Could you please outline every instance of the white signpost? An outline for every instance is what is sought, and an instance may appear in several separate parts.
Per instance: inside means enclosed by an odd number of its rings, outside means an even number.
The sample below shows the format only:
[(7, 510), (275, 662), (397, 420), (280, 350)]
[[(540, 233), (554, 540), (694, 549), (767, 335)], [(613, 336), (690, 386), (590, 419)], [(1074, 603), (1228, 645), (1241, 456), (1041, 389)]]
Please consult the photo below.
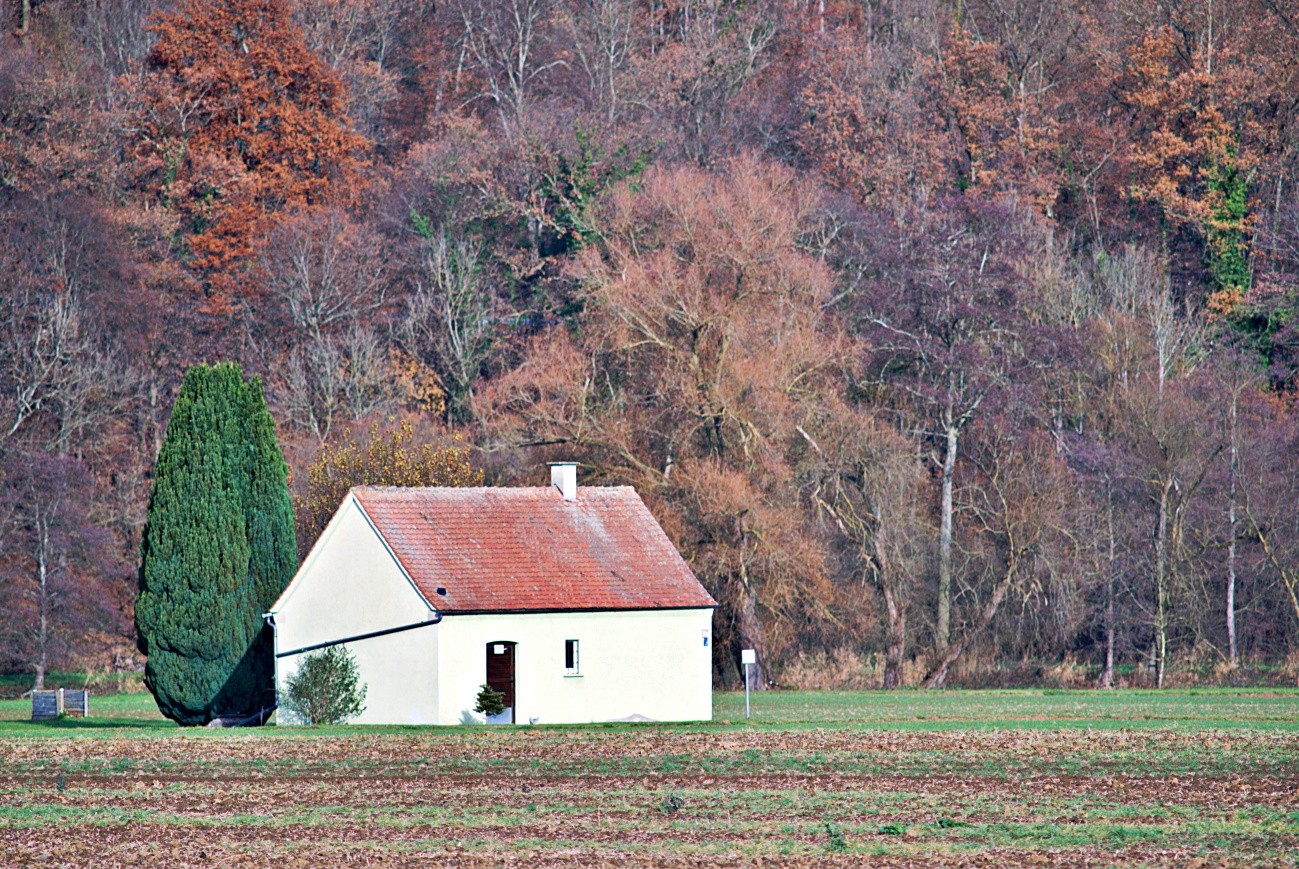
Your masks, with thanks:
[(744, 670), (746, 697), (746, 719), (750, 717), (750, 667), (757, 663), (755, 650), (751, 649), (743, 649), (741, 655), (741, 660)]

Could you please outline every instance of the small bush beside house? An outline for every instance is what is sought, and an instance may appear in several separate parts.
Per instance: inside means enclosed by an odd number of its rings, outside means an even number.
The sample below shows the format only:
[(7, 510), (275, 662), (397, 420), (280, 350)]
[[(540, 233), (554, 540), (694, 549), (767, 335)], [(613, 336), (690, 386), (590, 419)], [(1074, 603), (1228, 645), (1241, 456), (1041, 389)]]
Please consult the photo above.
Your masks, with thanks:
[(366, 686), (360, 683), (356, 661), (343, 645), (337, 645), (304, 657), (294, 675), (287, 680), (286, 690), (280, 700), (281, 706), (288, 713), (292, 723), (310, 725), (339, 724), (360, 715), (365, 709)]
[(492, 689), (488, 684), (483, 684), (477, 696), (474, 711), (485, 716), (492, 717), (501, 715), (506, 710), (505, 695)]

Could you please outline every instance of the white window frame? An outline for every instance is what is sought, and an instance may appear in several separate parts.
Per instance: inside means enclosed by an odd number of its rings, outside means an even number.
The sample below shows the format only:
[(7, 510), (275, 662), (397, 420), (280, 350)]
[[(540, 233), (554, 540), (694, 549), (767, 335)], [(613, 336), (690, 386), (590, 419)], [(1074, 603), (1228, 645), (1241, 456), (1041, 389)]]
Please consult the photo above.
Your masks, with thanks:
[[(580, 676), (580, 642), (576, 639), (566, 639), (564, 653), (564, 676)], [(572, 667), (569, 666), (569, 661), (570, 649), (571, 653)]]

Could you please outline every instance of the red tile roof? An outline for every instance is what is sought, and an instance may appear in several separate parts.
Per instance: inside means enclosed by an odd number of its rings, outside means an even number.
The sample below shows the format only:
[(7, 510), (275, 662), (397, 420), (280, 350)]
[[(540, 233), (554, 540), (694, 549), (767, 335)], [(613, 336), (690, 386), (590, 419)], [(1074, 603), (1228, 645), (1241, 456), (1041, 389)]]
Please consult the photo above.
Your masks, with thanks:
[(356, 487), (351, 492), (418, 588), (435, 609), (447, 613), (555, 610), (698, 608), (716, 606), (632, 487), (579, 487), (576, 502), (565, 502), (556, 488), (430, 488)]

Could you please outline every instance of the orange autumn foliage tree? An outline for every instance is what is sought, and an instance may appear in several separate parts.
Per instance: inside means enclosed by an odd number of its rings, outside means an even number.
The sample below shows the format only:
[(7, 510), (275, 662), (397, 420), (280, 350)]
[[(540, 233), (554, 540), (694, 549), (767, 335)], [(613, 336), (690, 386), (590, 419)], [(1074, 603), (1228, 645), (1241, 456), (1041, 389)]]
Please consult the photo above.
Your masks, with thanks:
[(798, 140), (828, 179), (864, 203), (886, 208), (909, 196), (925, 197), (928, 193), (951, 185), (951, 134), (947, 133), (938, 59), (909, 45), (871, 45), (866, 36), (845, 27), (812, 43), (816, 52), (808, 63), (807, 81), (800, 96), (807, 118)]
[(978, 39), (959, 26), (953, 31), (944, 59), (944, 95), (958, 135), (958, 187), (986, 195), (1013, 192), (1032, 200), (1042, 211), (1049, 214), (1060, 184), (1055, 159), (1058, 148), (1058, 125), (1042, 99), (1052, 86), (1037, 76), (1029, 87), (1030, 76), (1025, 72), (1018, 73), (1004, 60), (1005, 47)]
[(139, 85), (136, 128), (141, 154), (151, 170), (157, 197), (179, 214), (190, 266), (206, 280), (214, 310), (230, 304), (231, 268), (251, 253), (251, 240), (265, 230), (279, 212), (315, 206), (331, 197), (336, 180), (356, 167), (366, 141), (347, 127), (343, 87), (333, 71), (309, 50), (301, 32), (293, 26), (287, 0), (187, 0), (178, 12), (160, 17), (152, 28), (158, 39), (145, 60), (146, 73)]
[(1174, 32), (1166, 29), (1150, 35), (1128, 54), (1124, 77), (1119, 80), (1119, 97), (1132, 116), (1131, 146), (1127, 160), (1133, 175), (1132, 196), (1157, 203), (1170, 220), (1207, 222), (1211, 218), (1212, 200), (1209, 190), (1212, 167), (1230, 152), (1235, 152), (1235, 165), (1249, 172), (1258, 162), (1256, 155), (1267, 147), (1256, 122), (1250, 115), (1250, 97), (1258, 88), (1252, 69), (1220, 48), (1216, 73), (1207, 71), (1208, 62), (1201, 54), (1188, 59), (1179, 54)]
[(1281, 95), (1289, 87), (1271, 88), (1269, 64), (1258, 62), (1241, 39), (1223, 39), (1211, 52), (1207, 46), (1186, 53), (1173, 29), (1165, 28), (1148, 36), (1127, 55), (1118, 97), (1131, 113), (1131, 144), (1127, 153), (1133, 199), (1153, 204), (1172, 226), (1193, 226), (1203, 241), (1208, 294), (1205, 305), (1214, 316), (1233, 315), (1242, 307), (1251, 280), (1250, 247), (1257, 211), (1265, 203), (1251, 189), (1262, 172), (1268, 174), (1269, 155), (1276, 155), (1276, 130), (1259, 121), (1289, 98)]

